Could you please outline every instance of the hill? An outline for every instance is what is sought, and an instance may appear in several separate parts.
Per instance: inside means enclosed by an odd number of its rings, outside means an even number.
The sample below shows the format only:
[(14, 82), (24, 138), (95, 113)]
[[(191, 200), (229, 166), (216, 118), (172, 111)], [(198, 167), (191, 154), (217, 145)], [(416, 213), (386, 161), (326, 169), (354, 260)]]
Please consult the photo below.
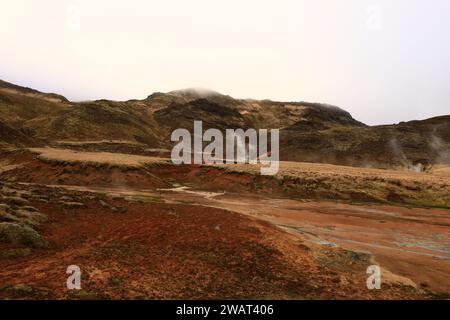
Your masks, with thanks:
[[(381, 168), (404, 167), (419, 171), (426, 169), (435, 164), (450, 164), (450, 116), (442, 116), (420, 121), (403, 122), (395, 125), (368, 126), (354, 119), (347, 111), (331, 105), (306, 102), (279, 102), (267, 100), (238, 99), (205, 89), (190, 89), (151, 94), (146, 99), (122, 101), (99, 100), (84, 102), (71, 102), (64, 97), (56, 94), (43, 93), (35, 90), (0, 81), (0, 140), (3, 144), (23, 146), (34, 146), (42, 144), (53, 145), (66, 141), (76, 142), (78, 148), (84, 148), (82, 142), (90, 141), (89, 150), (96, 150), (96, 142), (115, 141), (126, 141), (135, 145), (124, 148), (127, 153), (145, 153), (150, 149), (171, 149), (170, 134), (175, 128), (185, 128), (192, 130), (194, 120), (202, 120), (205, 128), (245, 128), (280, 128), (280, 159), (288, 161), (301, 161)], [(123, 145), (112, 144), (106, 147), (107, 151), (124, 151)], [(105, 143), (97, 143), (100, 150), (105, 151)]]

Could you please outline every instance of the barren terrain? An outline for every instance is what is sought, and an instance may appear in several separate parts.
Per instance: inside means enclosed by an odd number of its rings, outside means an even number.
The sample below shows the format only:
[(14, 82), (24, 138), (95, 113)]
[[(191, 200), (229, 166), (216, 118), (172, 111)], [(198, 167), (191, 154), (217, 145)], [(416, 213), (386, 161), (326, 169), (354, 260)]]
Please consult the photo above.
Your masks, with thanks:
[[(1, 212), (0, 298), (68, 298), (73, 299), (124, 298), (128, 299), (181, 298), (366, 299), (423, 299), (448, 298), (450, 290), (450, 217), (448, 208), (450, 179), (445, 170), (432, 173), (356, 168), (320, 164), (282, 163), (280, 173), (274, 177), (263, 177), (257, 174), (259, 168), (250, 165), (216, 166), (174, 166), (167, 159), (138, 155), (101, 153), (48, 148), (27, 149), (3, 149), (0, 173)], [(82, 268), (82, 291), (70, 291), (65, 288), (65, 269), (74, 263)], [(383, 278), (382, 290), (368, 290), (366, 286), (366, 268), (373, 264), (381, 265)], [(13, 234), (8, 231), (12, 224), (21, 228)]]
[[(182, 90), (151, 94), (147, 98), (122, 101), (104, 100), (73, 102), (58, 94), (44, 93), (0, 80), (0, 299), (383, 299), (450, 299), (450, 115), (442, 115), (428, 119), (375, 126), (364, 125), (341, 108), (321, 103), (239, 99), (211, 91)], [(280, 129), (280, 171), (274, 176), (262, 176), (258, 165), (174, 165), (169, 159), (172, 146), (170, 136), (173, 129), (186, 128), (192, 132), (193, 120), (202, 120), (203, 129)], [(66, 268), (75, 264), (81, 268), (81, 290), (68, 290)], [(367, 289), (367, 267), (377, 265), (382, 269), (380, 290)]]

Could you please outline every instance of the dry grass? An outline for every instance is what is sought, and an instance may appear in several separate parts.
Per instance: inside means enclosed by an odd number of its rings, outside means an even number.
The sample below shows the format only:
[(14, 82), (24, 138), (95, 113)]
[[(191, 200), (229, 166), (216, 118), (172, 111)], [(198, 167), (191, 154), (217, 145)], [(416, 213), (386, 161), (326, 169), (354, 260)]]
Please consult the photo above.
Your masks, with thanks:
[(45, 160), (52, 160), (63, 161), (71, 163), (96, 163), (121, 166), (137, 167), (141, 167), (146, 164), (155, 163), (168, 163), (167, 159), (145, 156), (115, 153), (101, 152), (89, 152), (52, 148), (47, 147), (45, 148), (29, 148), (31, 152), (39, 154), (39, 158)]
[[(402, 170), (390, 170), (371, 168), (366, 168), (314, 163), (290, 162), (280, 161), (280, 167), (276, 177), (301, 177), (313, 175), (317, 177), (340, 177), (360, 179), (363, 178), (392, 181), (400, 180), (405, 181), (423, 182), (437, 184), (450, 185), (450, 167), (444, 166), (436, 166), (431, 173), (424, 173)], [(171, 163), (170, 159), (157, 157), (105, 152), (93, 152), (79, 151), (46, 147), (47, 148), (29, 148), (34, 153), (38, 153), (41, 159), (65, 161), (68, 162), (87, 162), (138, 167), (151, 163)], [(259, 174), (261, 165), (239, 164), (219, 164), (214, 166), (221, 167), (234, 172), (244, 172), (254, 174)]]
[(0, 88), (0, 91), (4, 93), (21, 95), (33, 98), (36, 98), (48, 101), (48, 102), (59, 103), (63, 102), (65, 101), (61, 101), (61, 99), (57, 97), (53, 97), (47, 94), (34, 92), (25, 93), (15, 89), (7, 88)]
[(4, 161), (0, 161), (0, 174), (7, 171), (12, 170), (20, 166), (21, 165), (9, 164), (9, 163)]
[[(278, 174), (273, 177), (279, 186), (289, 193), (289, 197), (302, 196), (308, 193), (311, 198), (326, 199), (345, 199), (352, 202), (377, 202), (392, 203), (423, 207), (433, 207), (450, 208), (450, 176), (445, 168), (439, 169), (433, 173), (421, 173), (409, 171), (351, 167), (325, 164), (288, 162), (280, 162), (280, 168)], [(230, 172), (250, 173), (256, 177), (260, 174), (260, 165), (249, 165), (240, 164), (236, 165), (220, 165)], [(262, 190), (268, 188), (261, 185)]]
[[(421, 173), (409, 171), (402, 171), (352, 167), (325, 164), (290, 162), (280, 162), (280, 171), (273, 177), (260, 176), (260, 165), (239, 164), (229, 165), (213, 165), (231, 172), (245, 173), (251, 175), (250, 181), (256, 184), (255, 188), (270, 193), (276, 190), (291, 197), (308, 197), (316, 199), (340, 199), (350, 201), (396, 203), (415, 206), (450, 208), (450, 175), (446, 174), (446, 170), (440, 169), (435, 173)], [(115, 166), (139, 168), (151, 164), (171, 164), (170, 159), (155, 157), (105, 152), (89, 152), (50, 148), (31, 148), (32, 152), (39, 154), (39, 158), (43, 160), (85, 164), (103, 164)]]
[(450, 177), (450, 166), (446, 165), (436, 165), (431, 169), (431, 173), (439, 175), (443, 175), (448, 176)]
[(58, 144), (64, 145), (65, 144), (70, 145), (74, 145), (95, 144), (117, 144), (136, 145), (144, 145), (137, 142), (128, 140), (85, 140), (81, 141), (63, 140), (59, 140), (55, 142)]
[[(450, 184), (450, 167), (438, 167), (431, 172), (417, 172), (405, 170), (380, 169), (345, 166), (317, 163), (293, 162), (279, 161), (280, 165), (277, 177), (288, 176), (296, 177), (308, 174), (314, 174), (320, 176), (334, 176), (359, 177), (366, 178), (375, 177), (388, 180), (391, 179), (406, 180)], [(255, 173), (255, 174), (260, 172), (261, 165), (237, 164), (232, 165), (218, 165), (233, 171)]]

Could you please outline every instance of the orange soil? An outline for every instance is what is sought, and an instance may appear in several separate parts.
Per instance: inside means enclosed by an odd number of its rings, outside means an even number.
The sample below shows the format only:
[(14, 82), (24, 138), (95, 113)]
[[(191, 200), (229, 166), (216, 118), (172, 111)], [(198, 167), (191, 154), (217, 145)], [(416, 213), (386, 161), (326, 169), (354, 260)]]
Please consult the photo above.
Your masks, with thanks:
[[(98, 200), (87, 201), (88, 209), (63, 209), (55, 204), (32, 203), (42, 212), (48, 215), (51, 221), (41, 229), (45, 238), (50, 244), (50, 248), (35, 250), (31, 255), (20, 258), (0, 260), (0, 282), (3, 288), (0, 292), (0, 297), (19, 298), (249, 298), (411, 298), (419, 296), (412, 288), (394, 284), (386, 284), (385, 290), (370, 291), (365, 288), (365, 269), (357, 264), (341, 270), (322, 265), (314, 257), (310, 248), (305, 246), (296, 238), (267, 224), (224, 210), (189, 205), (129, 203), (123, 200), (100, 197), (112, 205), (129, 207), (127, 213), (114, 213), (98, 205)], [(68, 291), (65, 287), (66, 278), (65, 269), (74, 263), (82, 269), (82, 293)], [(16, 292), (11, 290), (12, 286), (24, 283), (32, 287), (34, 292), (25, 296), (15, 296)], [(71, 194), (67, 191), (61, 193), (57, 188), (52, 195)], [(327, 255), (328, 253), (317, 250), (317, 254)], [(339, 249), (332, 254), (340, 254)], [(78, 196), (83, 193), (73, 192)]]
[[(0, 259), (0, 297), (35, 298), (294, 298), (372, 298), (401, 299), (427, 297), (427, 291), (450, 292), (447, 245), (450, 238), (448, 210), (430, 209), (410, 209), (388, 206), (355, 206), (344, 204), (276, 199), (284, 193), (277, 180), (270, 178), (264, 181), (264, 193), (271, 197), (253, 196), (256, 178), (250, 174), (234, 173), (214, 167), (156, 164), (133, 168), (106, 165), (44, 161), (26, 152), (9, 155), (9, 161), (18, 167), (0, 173), (2, 180), (48, 185), (53, 187), (21, 185), (22, 188), (39, 187), (42, 193), (51, 198), (48, 203), (34, 202), (30, 203), (51, 219), (41, 230), (44, 238), (50, 242), (50, 248), (34, 250), (30, 255), (18, 258)], [(365, 284), (367, 266), (375, 262), (343, 249), (356, 250), (369, 253), (385, 269), (413, 280), (419, 289), (407, 286), (409, 281), (383, 282), (383, 290), (368, 291)], [(79, 265), (83, 271), (83, 289), (81, 293), (68, 292), (65, 286), (65, 268), (72, 264)], [(212, 191), (233, 190), (233, 194), (210, 198), (201, 195), (159, 190), (170, 188), (174, 182)], [(65, 209), (57, 203), (60, 195), (77, 195), (88, 206), (84, 209)], [(129, 208), (126, 213), (117, 213), (99, 205), (99, 198), (113, 206)], [(24, 295), (15, 291), (12, 286), (24, 283), (35, 288)], [(116, 194), (135, 195), (131, 202)], [(95, 201), (85, 197), (93, 194), (88, 189), (97, 193)], [(11, 249), (11, 245), (1, 245), (0, 249)], [(336, 243), (339, 247), (329, 247), (329, 243)]]

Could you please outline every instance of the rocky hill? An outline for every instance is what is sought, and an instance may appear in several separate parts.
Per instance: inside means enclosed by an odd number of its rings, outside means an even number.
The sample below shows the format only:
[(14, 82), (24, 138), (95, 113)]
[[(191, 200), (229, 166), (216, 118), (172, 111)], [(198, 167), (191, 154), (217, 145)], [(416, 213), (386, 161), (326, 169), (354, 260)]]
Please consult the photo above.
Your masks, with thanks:
[[(395, 125), (368, 126), (356, 120), (346, 111), (332, 105), (304, 102), (278, 102), (266, 100), (237, 99), (212, 91), (200, 89), (179, 90), (166, 93), (154, 93), (142, 100), (115, 101), (103, 100), (83, 102), (72, 102), (60, 95), (43, 93), (35, 90), (0, 81), (0, 141), (3, 145), (32, 146), (73, 142), (80, 147), (84, 141), (90, 148), (105, 148), (104, 142), (120, 141), (131, 153), (143, 153), (150, 149), (162, 150), (171, 148), (170, 135), (173, 129), (182, 128), (192, 129), (194, 120), (203, 120), (204, 129), (211, 128), (277, 128), (281, 129), (280, 138), (280, 160), (315, 162), (384, 168), (401, 166), (421, 170), (437, 163), (450, 164), (450, 116), (442, 116), (420, 121), (403, 122)], [(109, 151), (119, 150), (125, 152), (115, 143), (109, 143)]]

